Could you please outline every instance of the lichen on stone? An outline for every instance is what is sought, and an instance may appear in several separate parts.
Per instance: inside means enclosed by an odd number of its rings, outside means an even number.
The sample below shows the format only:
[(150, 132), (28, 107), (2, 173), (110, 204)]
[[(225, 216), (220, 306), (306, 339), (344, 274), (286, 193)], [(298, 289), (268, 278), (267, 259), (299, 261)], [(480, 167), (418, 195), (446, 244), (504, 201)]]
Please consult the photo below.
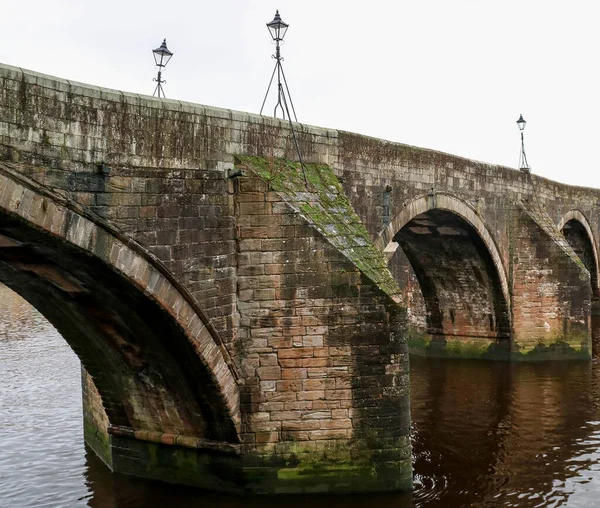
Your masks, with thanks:
[(389, 271), (385, 257), (373, 244), (366, 228), (356, 213), (331, 167), (324, 164), (301, 164), (284, 159), (241, 156), (236, 159), (236, 166), (243, 170), (250, 171), (264, 180), (272, 191), (277, 192), (293, 209), (299, 213), (366, 276), (382, 290), (397, 302), (401, 302), (400, 289)]

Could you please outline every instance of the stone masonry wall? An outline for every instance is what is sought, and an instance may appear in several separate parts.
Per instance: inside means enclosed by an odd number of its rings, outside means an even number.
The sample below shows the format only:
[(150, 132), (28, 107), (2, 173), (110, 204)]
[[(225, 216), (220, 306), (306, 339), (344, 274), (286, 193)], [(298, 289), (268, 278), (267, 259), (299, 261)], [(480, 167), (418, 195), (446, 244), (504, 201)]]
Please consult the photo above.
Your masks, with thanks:
[[(391, 490), (411, 485), (409, 430), (407, 362), (404, 339), (404, 310), (376, 282), (360, 275), (361, 270), (308, 223), (293, 225), (296, 245), (279, 252), (282, 237), (291, 234), (287, 225), (265, 245), (257, 263), (246, 233), (262, 240), (265, 228), (241, 225), (252, 214), (253, 202), (241, 202), (229, 183), (235, 155), (284, 156), (289, 146), (289, 129), (281, 121), (170, 101), (153, 99), (80, 85), (7, 67), (0, 67), (0, 158), (11, 163), (11, 168), (100, 216), (158, 258), (195, 299), (221, 337), (238, 366), (258, 357), (257, 371), (241, 381), (244, 425), (241, 436), (247, 448), (243, 466), (244, 484), (256, 491), (273, 492), (273, 483), (286, 483), (290, 492), (315, 488), (315, 479), (321, 479), (321, 490)], [(169, 471), (160, 464), (142, 472), (141, 464), (150, 467), (145, 458), (156, 455), (148, 446), (169, 446), (169, 442), (146, 445), (113, 431), (110, 441), (117, 444), (122, 471), (156, 477)], [(334, 131), (298, 126), (300, 143), (306, 162), (332, 163), (337, 150)], [(271, 287), (241, 289), (254, 281), (243, 276), (246, 259), (254, 266), (274, 266), (285, 258), (294, 269), (288, 274), (282, 266), (279, 284), (272, 276)], [(305, 265), (314, 263), (316, 256), (307, 246), (324, 256), (325, 274), (304, 272)], [(243, 307), (258, 302), (270, 314), (257, 316)], [(367, 260), (358, 257), (371, 277), (380, 277)], [(266, 215), (280, 215), (289, 204), (280, 203)], [(298, 301), (294, 316), (284, 315)], [(97, 423), (102, 426), (103, 418), (90, 418)], [(273, 196), (262, 189), (259, 196)], [(288, 375), (307, 376), (289, 380)]]
[[(226, 177), (236, 155), (282, 156), (290, 153), (290, 134), (287, 124), (274, 119), (169, 100), (160, 100), (74, 83), (6, 66), (0, 66), (0, 156), (21, 163), (21, 170), (45, 184), (98, 211), (157, 255), (190, 290), (233, 352), (236, 339), (234, 226), (231, 220), (232, 197), (227, 192)], [(451, 193), (478, 210), (501, 254), (505, 270), (509, 271), (509, 225), (505, 214), (507, 201), (530, 198), (534, 194), (556, 224), (570, 210), (577, 209), (587, 217), (598, 245), (599, 211), (597, 190), (568, 186), (507, 168), (350, 133), (296, 125), (304, 160), (329, 164), (342, 179), (347, 194), (372, 238), (376, 238), (388, 222), (414, 198), (436, 191)]]
[(588, 357), (591, 352), (589, 325), (591, 295), (590, 274), (549, 218), (530, 204), (520, 203), (512, 211), (514, 236), (511, 240), (514, 262), (512, 271), (514, 330), (515, 335), (513, 351), (525, 354), (548, 353), (557, 357), (575, 356)]
[(112, 458), (108, 428), (110, 423), (107, 415), (100, 395), (95, 385), (92, 377), (82, 368), (81, 370), (82, 382), (83, 417), (84, 421), (84, 437), (86, 442), (103, 461), (110, 467), (112, 466)]
[[(289, 131), (276, 120), (173, 101), (153, 99), (69, 82), (6, 66), (0, 66), (0, 158), (17, 163), (20, 171), (44, 185), (60, 192), (104, 217), (157, 256), (190, 291), (229, 347), (233, 352), (237, 328), (235, 305), (235, 230), (232, 213), (232, 198), (227, 191), (227, 171), (232, 165), (234, 154), (259, 155), (263, 152), (283, 152), (287, 146)], [(329, 159), (328, 131), (313, 128), (311, 133), (300, 136), (308, 161)]]
[[(354, 490), (381, 489), (381, 477), (387, 477), (385, 490), (405, 487), (410, 478), (410, 458), (408, 398), (408, 360), (405, 340), (405, 312), (378, 285), (364, 276), (359, 268), (329, 242), (310, 221), (246, 165), (244, 175), (236, 177), (234, 183), (239, 240), (238, 275), (241, 356), (245, 382), (241, 405), (245, 424), (243, 438), (248, 450), (262, 460), (262, 470), (252, 480), (264, 486), (274, 474), (294, 489), (318, 475), (333, 475), (328, 490), (341, 490), (350, 480)], [(312, 201), (318, 201), (320, 196), (313, 194)]]
[[(114, 91), (72, 82), (0, 65), (0, 160), (11, 162), (11, 168), (99, 215), (156, 257), (191, 294), (227, 348), (237, 369), (242, 369), (242, 436), (247, 452), (257, 458), (254, 478), (250, 462), (244, 465), (248, 482), (264, 486), (276, 479), (288, 479), (292, 489), (303, 489), (302, 481), (325, 463), (324, 474), (342, 489), (361, 475), (360, 488), (369, 489), (389, 476), (391, 487), (409, 482), (406, 352), (403, 340), (404, 310), (393, 302), (388, 281), (376, 280), (371, 262), (351, 256), (357, 245), (339, 246), (310, 217), (309, 210), (294, 208), (286, 194), (271, 188), (257, 173), (235, 176), (234, 160), (241, 156), (294, 158), (288, 123), (261, 116)], [(521, 265), (525, 282), (536, 270), (544, 275), (537, 291), (553, 290), (547, 303), (559, 314), (550, 325), (553, 334), (560, 321), (566, 331), (585, 316), (587, 282), (576, 262), (555, 246), (530, 214), (507, 215), (508, 204), (535, 196), (554, 224), (575, 207), (588, 217), (596, 245), (598, 241), (600, 191), (567, 186), (506, 168), (349, 133), (296, 124), (301, 152), (306, 163), (327, 164), (343, 182), (345, 193), (365, 228), (367, 245), (415, 198), (443, 191), (476, 211), (499, 252), (504, 270), (516, 274)], [(525, 309), (525, 292), (510, 307)], [(569, 309), (569, 316), (558, 313), (559, 308)], [(548, 273), (556, 255), (556, 269)], [(533, 345), (533, 335), (522, 342)]]
[[(344, 132), (338, 132), (339, 155), (336, 169), (343, 178), (344, 186), (358, 213), (374, 238), (378, 238), (393, 218), (419, 197), (438, 192), (454, 196), (476, 210), (498, 249), (505, 273), (521, 273), (511, 252), (520, 247), (511, 244), (511, 236), (519, 234), (507, 213), (514, 203), (524, 200), (535, 201), (556, 226), (569, 211), (576, 210), (589, 222), (593, 236), (591, 240), (597, 247), (600, 223), (599, 190), (569, 186), (507, 168), (465, 159), (451, 155)], [(423, 316), (420, 291), (413, 291), (408, 285), (403, 285), (409, 306), (409, 316)], [(401, 263), (391, 268), (394, 273), (407, 270), (401, 254), (392, 258), (392, 263)], [(511, 313), (518, 310), (521, 301), (511, 301), (510, 305)], [(421, 329), (418, 318), (410, 317), (415, 329)], [(575, 310), (581, 304), (571, 302), (566, 308)], [(411, 267), (404, 279), (414, 278)], [(556, 293), (554, 297), (561, 299), (567, 296)], [(543, 311), (536, 319), (544, 321)], [(517, 330), (516, 316), (512, 329)], [(573, 316), (574, 321), (581, 318), (578, 314)]]
[(595, 235), (594, 240), (598, 243), (600, 212), (599, 202), (600, 190), (563, 184), (546, 179), (535, 174), (528, 174), (506, 167), (476, 161), (449, 154), (346, 132), (337, 131), (338, 156), (334, 168), (337, 174), (343, 178), (343, 185), (354, 207), (372, 235), (376, 237), (389, 221), (389, 216), (394, 217), (412, 200), (431, 191), (448, 193), (458, 197), (476, 208), (494, 236), (504, 255), (504, 262), (508, 263), (506, 246), (508, 239), (506, 214), (503, 207), (506, 202), (535, 197), (557, 225), (568, 210), (579, 209), (589, 220)]

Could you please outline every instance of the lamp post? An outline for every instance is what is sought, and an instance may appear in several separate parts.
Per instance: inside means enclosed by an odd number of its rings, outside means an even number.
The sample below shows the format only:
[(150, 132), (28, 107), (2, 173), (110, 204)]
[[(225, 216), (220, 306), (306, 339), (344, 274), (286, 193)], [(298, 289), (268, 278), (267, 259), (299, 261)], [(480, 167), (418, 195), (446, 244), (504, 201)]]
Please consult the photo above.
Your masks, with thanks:
[(165, 98), (164, 90), (162, 84), (167, 82), (164, 80), (162, 80), (162, 72), (173, 55), (173, 54), (167, 47), (165, 38), (160, 46), (160, 47), (152, 51), (154, 56), (156, 66), (158, 67), (158, 73), (157, 78), (153, 78), (153, 81), (157, 82), (157, 84), (153, 94), (153, 96), (158, 96), (158, 98), (161, 98), (161, 93), (163, 98)]
[(524, 136), (523, 132), (527, 122), (523, 118), (522, 113), (517, 121), (517, 124), (521, 133), (521, 149), (519, 161), (519, 169), (526, 173), (530, 173), (530, 168), (527, 161), (524, 145)]
[(274, 19), (270, 22), (266, 24), (272, 38), (275, 43), (276, 51), (272, 56), (276, 61), (275, 65), (260, 112), (261, 116), (275, 75), (277, 72), (277, 102), (274, 109), (274, 117), (277, 117), (277, 110), (280, 109), (284, 120), (287, 118), (302, 171), (306, 187), (308, 188), (308, 182), (304, 165), (300, 149), (292, 119), (288, 105), (288, 99), (291, 106), (294, 119), (297, 123), (297, 118), (285, 76), (282, 64), (283, 58), (280, 52), (280, 45), (283, 40), (288, 29), (289, 25), (282, 20), (277, 9)]
[(288, 29), (289, 25), (282, 20), (277, 9), (274, 19), (271, 22), (267, 23), (267, 27), (276, 46), (276, 52), (272, 56), (276, 61), (275, 65), (260, 112), (262, 114), (275, 74), (277, 74), (278, 81), (277, 82), (277, 102), (274, 109), (274, 117), (277, 117), (277, 111), (279, 108), (284, 119), (291, 118), (287, 100), (288, 98), (295, 121), (297, 122), (297, 118), (283, 69), (282, 63), (283, 59), (280, 50), (280, 45), (283, 40)]

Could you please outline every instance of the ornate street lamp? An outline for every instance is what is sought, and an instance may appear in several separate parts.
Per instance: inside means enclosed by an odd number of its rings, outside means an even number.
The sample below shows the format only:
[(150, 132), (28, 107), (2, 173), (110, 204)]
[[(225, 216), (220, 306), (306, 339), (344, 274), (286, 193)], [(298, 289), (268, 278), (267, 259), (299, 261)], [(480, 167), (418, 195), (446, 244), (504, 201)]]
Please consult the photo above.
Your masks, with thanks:
[(156, 66), (158, 67), (158, 73), (157, 78), (153, 78), (153, 81), (157, 82), (157, 84), (153, 94), (153, 96), (163, 97), (164, 99), (165, 96), (162, 84), (167, 82), (161, 79), (162, 72), (173, 55), (173, 54), (167, 47), (166, 43), (166, 39), (164, 39), (160, 47), (152, 51), (154, 56)]
[(280, 52), (280, 44), (283, 40), (288, 29), (289, 25), (282, 20), (277, 9), (274, 19), (270, 22), (266, 24), (276, 47), (276, 52), (272, 56), (276, 61), (275, 65), (260, 112), (262, 114), (274, 77), (276, 73), (278, 78), (277, 87), (278, 93), (277, 98), (277, 102), (274, 109), (274, 117), (277, 117), (277, 111), (279, 108), (284, 119), (291, 118), (288, 106), (288, 98), (294, 118), (297, 123), (297, 118), (285, 76), (282, 65), (283, 58)]
[(522, 113), (517, 121), (517, 124), (521, 133), (521, 149), (519, 161), (519, 169), (526, 173), (530, 173), (530, 168), (528, 164), (525, 152), (524, 143), (524, 136), (523, 132), (527, 122), (523, 118)]
[(266, 24), (274, 41), (282, 41), (289, 26), (289, 25), (283, 22), (279, 14), (278, 10), (276, 10), (276, 14), (273, 20), (269, 23)]
[(260, 111), (261, 116), (275, 75), (277, 72), (277, 102), (274, 109), (274, 117), (277, 117), (277, 110), (280, 109), (284, 120), (287, 118), (304, 177), (306, 187), (308, 188), (308, 183), (300, 149), (288, 105), (288, 99), (293, 115), (294, 121), (298, 121), (287, 83), (282, 64), (283, 58), (280, 52), (280, 44), (283, 40), (288, 29), (289, 25), (282, 20), (277, 9), (274, 19), (270, 22), (266, 24), (272, 38), (275, 43), (276, 51), (272, 56), (276, 61), (275, 66)]

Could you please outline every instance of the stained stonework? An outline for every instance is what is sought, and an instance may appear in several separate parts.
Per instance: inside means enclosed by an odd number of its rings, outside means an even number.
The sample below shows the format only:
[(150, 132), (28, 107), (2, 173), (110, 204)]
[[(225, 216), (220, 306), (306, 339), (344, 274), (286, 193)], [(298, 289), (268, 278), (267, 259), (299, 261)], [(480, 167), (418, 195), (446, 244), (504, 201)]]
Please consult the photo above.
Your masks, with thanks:
[[(317, 225), (300, 201), (268, 189), (272, 183), (252, 171), (229, 182), (233, 187), (237, 251), (238, 341), (234, 356), (241, 364), (240, 370), (203, 314), (159, 261), (97, 216), (13, 170), (19, 166), (11, 163), (0, 169), (0, 273), (2, 280), (26, 297), (55, 325), (79, 356), (86, 370), (83, 375), (85, 437), (113, 471), (235, 492), (252, 493), (406, 489), (411, 485), (408, 397), (408, 359), (405, 338), (405, 313), (397, 296), (398, 289), (390, 274), (384, 275), (385, 259), (365, 238), (365, 231), (357, 216), (348, 224), (353, 212), (340, 187), (316, 188), (306, 202), (330, 219)], [(332, 221), (357, 234), (356, 246), (345, 254), (335, 244), (352, 238), (327, 231)], [(329, 167), (309, 167), (327, 182), (336, 181)]]
[(84, 438), (86, 443), (104, 462), (112, 470), (113, 464), (110, 437), (108, 430), (110, 422), (103, 403), (102, 398), (95, 385), (92, 377), (82, 367), (81, 372), (82, 382), (83, 417), (84, 425)]
[(410, 485), (407, 336), (416, 337), (426, 353), (514, 360), (589, 356), (589, 309), (598, 281), (599, 190), (564, 185), (507, 168), (336, 130), (296, 124), (308, 186), (295, 159), (288, 123), (273, 118), (98, 88), (0, 65), (0, 279), (22, 294), (53, 322), (78, 354), (88, 374), (85, 378), (87, 437), (116, 471), (235, 492), (274, 492), (380, 490), (406, 488)]
[[(231, 360), (219, 338), (189, 295), (165, 269), (163, 265), (135, 243), (122, 236), (113, 228), (69, 201), (11, 170), (0, 167), (0, 278), (35, 306), (57, 329), (78, 355), (91, 378), (87, 378), (84, 387), (94, 385), (91, 394), (97, 389), (111, 425), (141, 431), (158, 431), (217, 440), (235, 439), (240, 427), (239, 395), (235, 374), (229, 366)], [(97, 406), (91, 410), (91, 421), (102, 422)]]
[(593, 300), (600, 300), (600, 291), (598, 277), (598, 269), (597, 254), (592, 241), (593, 237), (588, 231), (589, 226), (584, 216), (578, 215), (566, 221), (560, 230), (566, 240), (577, 256), (583, 263), (590, 275), (590, 280)]
[(514, 228), (511, 242), (513, 246), (513, 299), (515, 336), (512, 350), (533, 357), (546, 355), (562, 358), (569, 356), (587, 358), (591, 355), (590, 324), (591, 286), (589, 273), (584, 264), (547, 215), (532, 203), (517, 203), (512, 210)]
[(260, 481), (267, 481), (274, 472), (291, 488), (314, 488), (315, 479), (327, 490), (341, 490), (352, 481), (356, 490), (380, 489), (383, 477), (387, 489), (403, 488), (410, 483), (409, 402), (405, 312), (400, 305), (399, 289), (385, 267), (385, 259), (371, 244), (364, 229), (329, 167), (306, 165), (307, 187), (303, 183), (301, 167), (282, 160), (243, 158), (235, 164), (241, 175), (234, 178), (236, 217), (239, 235), (238, 280), (240, 323), (239, 337), (245, 382), (241, 405), (246, 425), (243, 437), (247, 449), (265, 462)]
[(438, 354), (451, 354), (455, 351), (464, 356), (468, 347), (473, 348), (475, 354), (485, 354), (489, 348), (507, 347), (510, 336), (510, 321), (508, 304), (502, 292), (500, 280), (492, 259), (475, 229), (454, 214), (435, 209), (413, 217), (394, 238), (406, 254), (415, 272), (425, 301), (427, 333), (433, 338), (427, 347), (430, 353), (435, 353), (434, 349), (438, 347)]

